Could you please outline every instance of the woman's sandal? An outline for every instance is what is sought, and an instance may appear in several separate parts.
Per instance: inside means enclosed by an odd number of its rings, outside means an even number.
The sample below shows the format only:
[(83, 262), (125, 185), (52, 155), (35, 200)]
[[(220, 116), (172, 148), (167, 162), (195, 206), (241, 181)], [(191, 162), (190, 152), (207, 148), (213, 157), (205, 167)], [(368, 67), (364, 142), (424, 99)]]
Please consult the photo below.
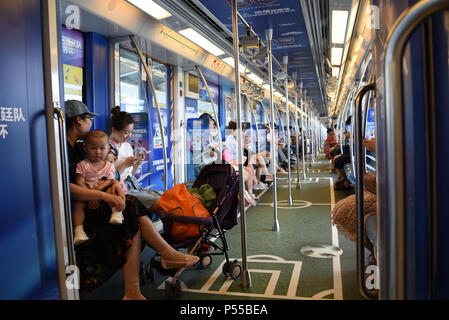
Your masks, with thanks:
[(177, 260), (164, 260), (161, 256), (161, 265), (163, 269), (173, 269), (184, 268), (189, 267), (195, 264), (199, 261), (199, 257), (195, 256), (194, 255), (195, 258), (191, 260), (183, 260), (185, 261)]

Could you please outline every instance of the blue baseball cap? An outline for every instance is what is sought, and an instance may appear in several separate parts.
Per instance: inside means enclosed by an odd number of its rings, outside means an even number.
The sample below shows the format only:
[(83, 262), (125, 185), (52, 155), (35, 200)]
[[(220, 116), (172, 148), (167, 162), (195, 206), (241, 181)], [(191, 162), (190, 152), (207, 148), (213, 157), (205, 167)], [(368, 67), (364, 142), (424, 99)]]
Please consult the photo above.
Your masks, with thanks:
[(99, 116), (99, 114), (90, 112), (88, 108), (83, 102), (76, 100), (68, 100), (66, 101), (65, 102), (65, 109), (66, 117), (69, 118), (73, 118), (78, 116), (87, 114), (88, 115), (93, 116), (91, 117)]

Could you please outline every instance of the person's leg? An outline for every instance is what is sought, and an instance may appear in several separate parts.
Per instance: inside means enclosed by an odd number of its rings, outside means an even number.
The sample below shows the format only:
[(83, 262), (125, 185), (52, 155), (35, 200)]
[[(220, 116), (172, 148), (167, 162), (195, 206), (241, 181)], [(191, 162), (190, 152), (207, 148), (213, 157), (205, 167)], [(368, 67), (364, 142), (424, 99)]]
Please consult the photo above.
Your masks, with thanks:
[(140, 255), (141, 250), (140, 241), (141, 236), (140, 229), (132, 239), (133, 243), (126, 253), (126, 257), (127, 261), (123, 268), (123, 273), (125, 284), (125, 291), (123, 299), (126, 300), (146, 300), (146, 298), (141, 294), (139, 286)]
[(247, 178), (246, 183), (247, 191), (251, 194), (252, 194), (253, 184), (254, 186), (253, 180), (255, 176), (253, 167), (251, 166), (247, 166), (249, 167), (244, 167), (245, 172), (248, 174), (248, 180)]
[(268, 180), (268, 181), (273, 179), (272, 175), (269, 172), (263, 155), (261, 154), (259, 154), (256, 159), (258, 168), (257, 168), (260, 173), (259, 176), (260, 178), (260, 175), (264, 175), (267, 177), (264, 179)]
[(74, 201), (72, 203), (72, 217), (74, 228), (74, 244), (75, 246), (85, 242), (85, 241), (89, 240), (89, 238), (85, 232), (84, 230), (84, 226), (83, 226), (85, 218), (85, 214), (84, 210), (86, 206), (86, 202)]
[(147, 216), (142, 216), (138, 218), (139, 225), (141, 230), (142, 236), (149, 245), (161, 254), (161, 261), (164, 268), (187, 267), (192, 265), (196, 263), (199, 259), (197, 256), (187, 255), (176, 250), (167, 243), (158, 232), (150, 218)]
[(75, 201), (73, 201), (72, 204), (72, 216), (73, 224), (75, 227), (80, 225), (82, 226), (84, 222), (85, 216), (84, 210), (86, 205), (85, 202)]
[[(119, 225), (123, 223), (124, 217), (121, 211), (118, 211), (115, 207), (111, 207), (111, 217), (109, 223), (117, 225)], [(112, 195), (118, 195), (113, 192), (112, 188), (109, 188), (105, 191), (108, 193)]]

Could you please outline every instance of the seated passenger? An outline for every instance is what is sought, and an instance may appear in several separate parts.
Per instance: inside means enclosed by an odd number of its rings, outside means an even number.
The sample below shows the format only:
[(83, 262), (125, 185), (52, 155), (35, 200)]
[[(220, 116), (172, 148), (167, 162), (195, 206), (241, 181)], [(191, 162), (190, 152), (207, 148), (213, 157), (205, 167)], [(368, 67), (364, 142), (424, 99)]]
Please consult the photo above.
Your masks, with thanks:
[(331, 128), (327, 130), (327, 133), (328, 135), (325, 141), (325, 146), (324, 151), (328, 159), (331, 159), (332, 157), (330, 154), (331, 148), (335, 146), (337, 143), (336, 139), (335, 138), (335, 133), (333, 129)]
[[(229, 121), (226, 139), (224, 143), (224, 147), (226, 148), (230, 155), (231, 160), (230, 163), (237, 172), (239, 171), (238, 154), (238, 145), (236, 137), (237, 133), (238, 135), (237, 128), (237, 124), (233, 121)], [(252, 194), (253, 185), (254, 181), (254, 171), (247, 167), (243, 166), (244, 171), (242, 175), (246, 186), (246, 191), (249, 191), (247, 196), (245, 193), (246, 201), (252, 205), (255, 205), (254, 198)], [(243, 161), (245, 162), (247, 158), (243, 157)]]
[[(109, 193), (115, 192), (114, 194), (125, 199), (124, 190), (108, 188), (111, 180), (115, 179), (115, 174), (116, 170), (113, 163), (107, 161), (106, 158), (109, 152), (109, 146), (107, 134), (99, 130), (92, 130), (87, 136), (84, 143), (84, 150), (87, 154), (88, 158), (78, 163), (76, 169), (76, 184), (89, 189), (104, 190)], [(85, 203), (79, 202), (74, 203), (73, 217), (75, 234), (74, 243), (76, 245), (80, 244), (89, 239), (85, 232), (83, 227), (85, 216), (84, 211)], [(123, 224), (123, 213), (115, 207), (111, 207), (112, 211), (111, 217), (109, 223), (114, 224)]]
[(111, 121), (112, 131), (110, 138), (118, 147), (118, 159), (115, 164), (126, 186), (129, 195), (134, 196), (137, 203), (142, 204), (147, 210), (144, 212), (137, 212), (137, 220), (141, 229), (142, 236), (152, 248), (161, 253), (161, 261), (162, 267), (167, 269), (191, 266), (199, 260), (197, 256), (186, 255), (176, 250), (172, 247), (164, 240), (155, 227), (151, 219), (148, 215), (161, 210), (159, 202), (162, 192), (156, 190), (144, 189), (134, 176), (144, 159), (134, 157), (132, 148), (128, 142), (134, 129), (134, 119), (128, 112), (121, 111), (118, 106), (111, 109), (112, 117)]
[(193, 165), (195, 176), (196, 178), (198, 176), (202, 168), (207, 165), (215, 162), (220, 159), (221, 147), (221, 141), (218, 141), (219, 136), (218, 133), (218, 128), (216, 122), (209, 113), (203, 113), (199, 118), (202, 123), (202, 134), (200, 144), (200, 149), (193, 153)]
[[(334, 166), (338, 174), (338, 178), (335, 183), (335, 188), (338, 190), (343, 190), (351, 188), (351, 184), (347, 177), (345, 172), (344, 165), (351, 162), (350, 147), (349, 145), (350, 141), (350, 131), (346, 129), (344, 137), (345, 139), (343, 149), (343, 153), (334, 157)], [(346, 122), (348, 126), (351, 122), (351, 118), (350, 116)]]
[[(374, 228), (376, 220), (375, 217), (377, 211), (376, 208), (376, 175), (371, 173), (366, 173), (363, 178), (364, 194), (364, 212), (365, 234), (366, 235), (364, 243), (366, 248), (371, 252), (370, 264), (376, 264), (376, 256), (377, 252), (376, 247), (376, 229)], [(352, 195), (337, 202), (332, 212), (332, 222), (336, 225), (338, 230), (347, 238), (355, 242), (356, 239), (356, 195)], [(375, 141), (363, 139), (363, 142), (369, 151), (375, 151)]]

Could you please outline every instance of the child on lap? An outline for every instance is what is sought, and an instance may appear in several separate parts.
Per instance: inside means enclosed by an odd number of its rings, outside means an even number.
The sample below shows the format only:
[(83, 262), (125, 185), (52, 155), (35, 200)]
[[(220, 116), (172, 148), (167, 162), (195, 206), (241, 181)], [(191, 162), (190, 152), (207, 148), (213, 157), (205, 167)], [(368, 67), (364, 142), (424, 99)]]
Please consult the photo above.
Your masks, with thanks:
[[(116, 170), (114, 164), (106, 160), (109, 154), (110, 146), (108, 136), (106, 133), (100, 130), (92, 130), (88, 135), (84, 144), (84, 150), (86, 151), (88, 158), (78, 163), (76, 170), (76, 184), (80, 186), (92, 189), (102, 190), (110, 184), (110, 181), (115, 179), (116, 175)], [(83, 225), (85, 216), (84, 209), (87, 204), (80, 202), (75, 202), (73, 208), (73, 219), (75, 228), (75, 236), (74, 241), (75, 245), (80, 244), (89, 239), (84, 230)], [(111, 207), (112, 211), (111, 217), (109, 223), (118, 225), (123, 223), (123, 213)], [(111, 188), (105, 191), (111, 193)], [(124, 196), (123, 192), (117, 196)]]

